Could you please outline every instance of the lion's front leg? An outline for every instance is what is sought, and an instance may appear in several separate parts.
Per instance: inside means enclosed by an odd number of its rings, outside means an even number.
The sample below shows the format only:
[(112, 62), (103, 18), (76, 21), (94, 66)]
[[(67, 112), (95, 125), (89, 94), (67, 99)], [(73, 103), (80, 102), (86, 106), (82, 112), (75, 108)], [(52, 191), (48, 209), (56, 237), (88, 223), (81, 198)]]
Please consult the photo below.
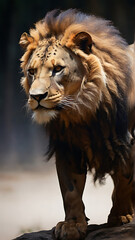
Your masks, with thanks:
[[(70, 157), (70, 161), (66, 152), (64, 157), (63, 155), (57, 153), (56, 158), (56, 164), (59, 181), (62, 194), (63, 198), (65, 213), (65, 221), (61, 222), (58, 223), (55, 229), (55, 234), (56, 238), (60, 239), (73, 240), (83, 239), (86, 233), (87, 225), (86, 217), (84, 211), (84, 205), (82, 201), (82, 196), (84, 188), (86, 177), (86, 170), (83, 171), (79, 173), (77, 173), (78, 170), (76, 164), (75, 165), (71, 156)], [(77, 164), (81, 164), (80, 159)]]
[(112, 196), (113, 205), (109, 216), (108, 219), (109, 226), (110, 225), (114, 225), (118, 226), (132, 221), (133, 219), (134, 210), (133, 209), (133, 179), (132, 177), (133, 175), (131, 170), (131, 176), (128, 178), (124, 177), (120, 171), (116, 175), (115, 173), (112, 177), (114, 184), (114, 190)]

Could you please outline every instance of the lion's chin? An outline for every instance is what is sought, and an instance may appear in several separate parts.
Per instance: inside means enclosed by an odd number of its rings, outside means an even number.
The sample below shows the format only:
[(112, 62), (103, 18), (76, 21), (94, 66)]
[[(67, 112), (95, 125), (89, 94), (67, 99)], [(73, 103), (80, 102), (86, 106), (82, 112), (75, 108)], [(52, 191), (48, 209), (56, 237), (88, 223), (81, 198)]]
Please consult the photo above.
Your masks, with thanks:
[(42, 109), (34, 111), (32, 116), (33, 120), (39, 124), (46, 124), (56, 117), (58, 113), (56, 110), (49, 110), (51, 111), (41, 110)]

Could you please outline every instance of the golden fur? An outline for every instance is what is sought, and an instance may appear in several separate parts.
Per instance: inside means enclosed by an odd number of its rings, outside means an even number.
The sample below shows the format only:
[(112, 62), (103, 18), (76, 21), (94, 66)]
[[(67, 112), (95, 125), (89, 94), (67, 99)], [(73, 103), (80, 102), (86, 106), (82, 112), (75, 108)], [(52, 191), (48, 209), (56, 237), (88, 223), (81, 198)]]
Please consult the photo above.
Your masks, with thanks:
[[(113, 198), (113, 207), (108, 219), (109, 223), (127, 222), (132, 220), (133, 208), (132, 200), (133, 184), (133, 161), (131, 157), (132, 139), (134, 135), (135, 95), (135, 82), (132, 75), (132, 65), (133, 59), (132, 50), (128, 48), (127, 44), (120, 36), (118, 31), (112, 26), (110, 22), (93, 16), (88, 16), (74, 10), (69, 10), (59, 13), (56, 11), (49, 12), (44, 19), (35, 24), (35, 28), (30, 30), (30, 35), (24, 33), (21, 37), (20, 42), (21, 46), (26, 50), (21, 60), (21, 66), (24, 72), (24, 76), (22, 80), (22, 85), (29, 97), (29, 105), (34, 113), (33, 116), (38, 123), (45, 123), (50, 137), (49, 158), (54, 152), (56, 155), (56, 163), (66, 214), (66, 221), (69, 223), (71, 219), (76, 219), (77, 224), (73, 223), (74, 233), (71, 234), (70, 223), (68, 227), (64, 222), (56, 226), (56, 237), (62, 238), (66, 231), (67, 239), (77, 239), (81, 238), (86, 230), (86, 221), (83, 204), (81, 198), (83, 191), (87, 166), (95, 171), (94, 179), (102, 180), (107, 172), (112, 176), (115, 187)], [(76, 206), (76, 212), (73, 206), (75, 198), (79, 202)], [(75, 176), (75, 180), (73, 180), (73, 173), (80, 174)], [(63, 170), (67, 178), (61, 175)], [(30, 75), (35, 79), (30, 82)], [(78, 221), (80, 225), (80, 229), (78, 234)], [(71, 200), (71, 207), (67, 206)], [(78, 216), (79, 209), (81, 217)], [(125, 198), (121, 196), (125, 193)], [(130, 189), (127, 194), (127, 189)]]

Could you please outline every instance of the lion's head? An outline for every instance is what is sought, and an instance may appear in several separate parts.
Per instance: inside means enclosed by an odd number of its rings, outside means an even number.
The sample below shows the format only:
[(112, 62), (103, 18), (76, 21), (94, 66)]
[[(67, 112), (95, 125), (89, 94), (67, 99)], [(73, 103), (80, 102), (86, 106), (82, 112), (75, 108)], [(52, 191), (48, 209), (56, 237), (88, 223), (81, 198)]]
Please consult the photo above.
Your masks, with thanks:
[[(109, 104), (112, 104), (112, 100), (108, 91), (107, 84), (114, 94), (118, 95), (117, 83), (108, 82), (109, 74), (109, 68), (117, 73), (117, 77), (122, 83), (121, 79), (122, 71), (121, 73), (117, 71), (117, 63), (108, 54), (105, 40), (105, 36), (110, 33), (105, 30), (101, 40), (101, 36), (97, 37), (93, 31), (94, 27), (92, 25), (91, 33), (85, 22), (86, 20), (81, 23), (74, 19), (74, 13), (79, 19), (80, 15), (71, 10), (62, 18), (62, 14), (55, 18), (55, 12), (51, 12), (45, 19), (36, 24), (36, 28), (30, 30), (30, 35), (25, 33), (21, 36), (20, 43), (21, 45), (26, 51), (22, 58), (22, 66), (24, 73), (24, 77), (22, 80), (22, 84), (28, 95), (28, 104), (33, 113), (33, 118), (39, 123), (44, 123), (49, 122), (52, 118), (61, 116), (64, 120), (67, 113), (69, 118), (75, 121), (80, 121), (79, 119), (85, 118), (89, 115), (94, 115), (105, 95)], [(114, 55), (115, 58), (116, 49), (111, 49), (111, 45), (114, 46), (114, 39), (110, 38), (110, 53)], [(125, 45), (121, 43), (121, 50), (119, 47), (119, 53), (121, 54)], [(102, 49), (100, 49), (100, 41), (103, 41)], [(95, 21), (95, 17), (91, 17), (91, 22)], [(122, 84), (122, 88), (126, 88), (124, 82)], [(107, 29), (107, 23), (105, 22), (105, 26)], [(99, 19), (97, 21), (105, 21)], [(102, 55), (101, 52), (105, 51)]]

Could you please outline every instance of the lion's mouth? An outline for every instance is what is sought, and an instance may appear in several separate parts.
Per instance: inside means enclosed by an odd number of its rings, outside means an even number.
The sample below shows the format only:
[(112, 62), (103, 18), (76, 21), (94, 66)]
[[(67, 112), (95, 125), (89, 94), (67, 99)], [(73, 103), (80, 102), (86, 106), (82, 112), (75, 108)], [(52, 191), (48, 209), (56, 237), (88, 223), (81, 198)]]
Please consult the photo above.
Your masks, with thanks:
[(52, 110), (54, 111), (58, 110), (57, 111), (62, 109), (62, 106), (58, 105), (54, 107), (49, 108), (42, 106), (39, 104), (34, 110), (34, 111), (39, 110), (52, 111)]
[(54, 108), (48, 108), (40, 105), (40, 104), (33, 110), (54, 110)]
[(38, 101), (32, 98), (29, 98), (28, 100), (28, 104), (32, 111), (44, 111), (48, 112), (55, 111), (59, 111), (66, 108), (70, 107), (71, 103), (65, 99), (61, 100), (62, 101), (58, 100), (54, 102), (56, 103), (53, 103), (49, 101)]

